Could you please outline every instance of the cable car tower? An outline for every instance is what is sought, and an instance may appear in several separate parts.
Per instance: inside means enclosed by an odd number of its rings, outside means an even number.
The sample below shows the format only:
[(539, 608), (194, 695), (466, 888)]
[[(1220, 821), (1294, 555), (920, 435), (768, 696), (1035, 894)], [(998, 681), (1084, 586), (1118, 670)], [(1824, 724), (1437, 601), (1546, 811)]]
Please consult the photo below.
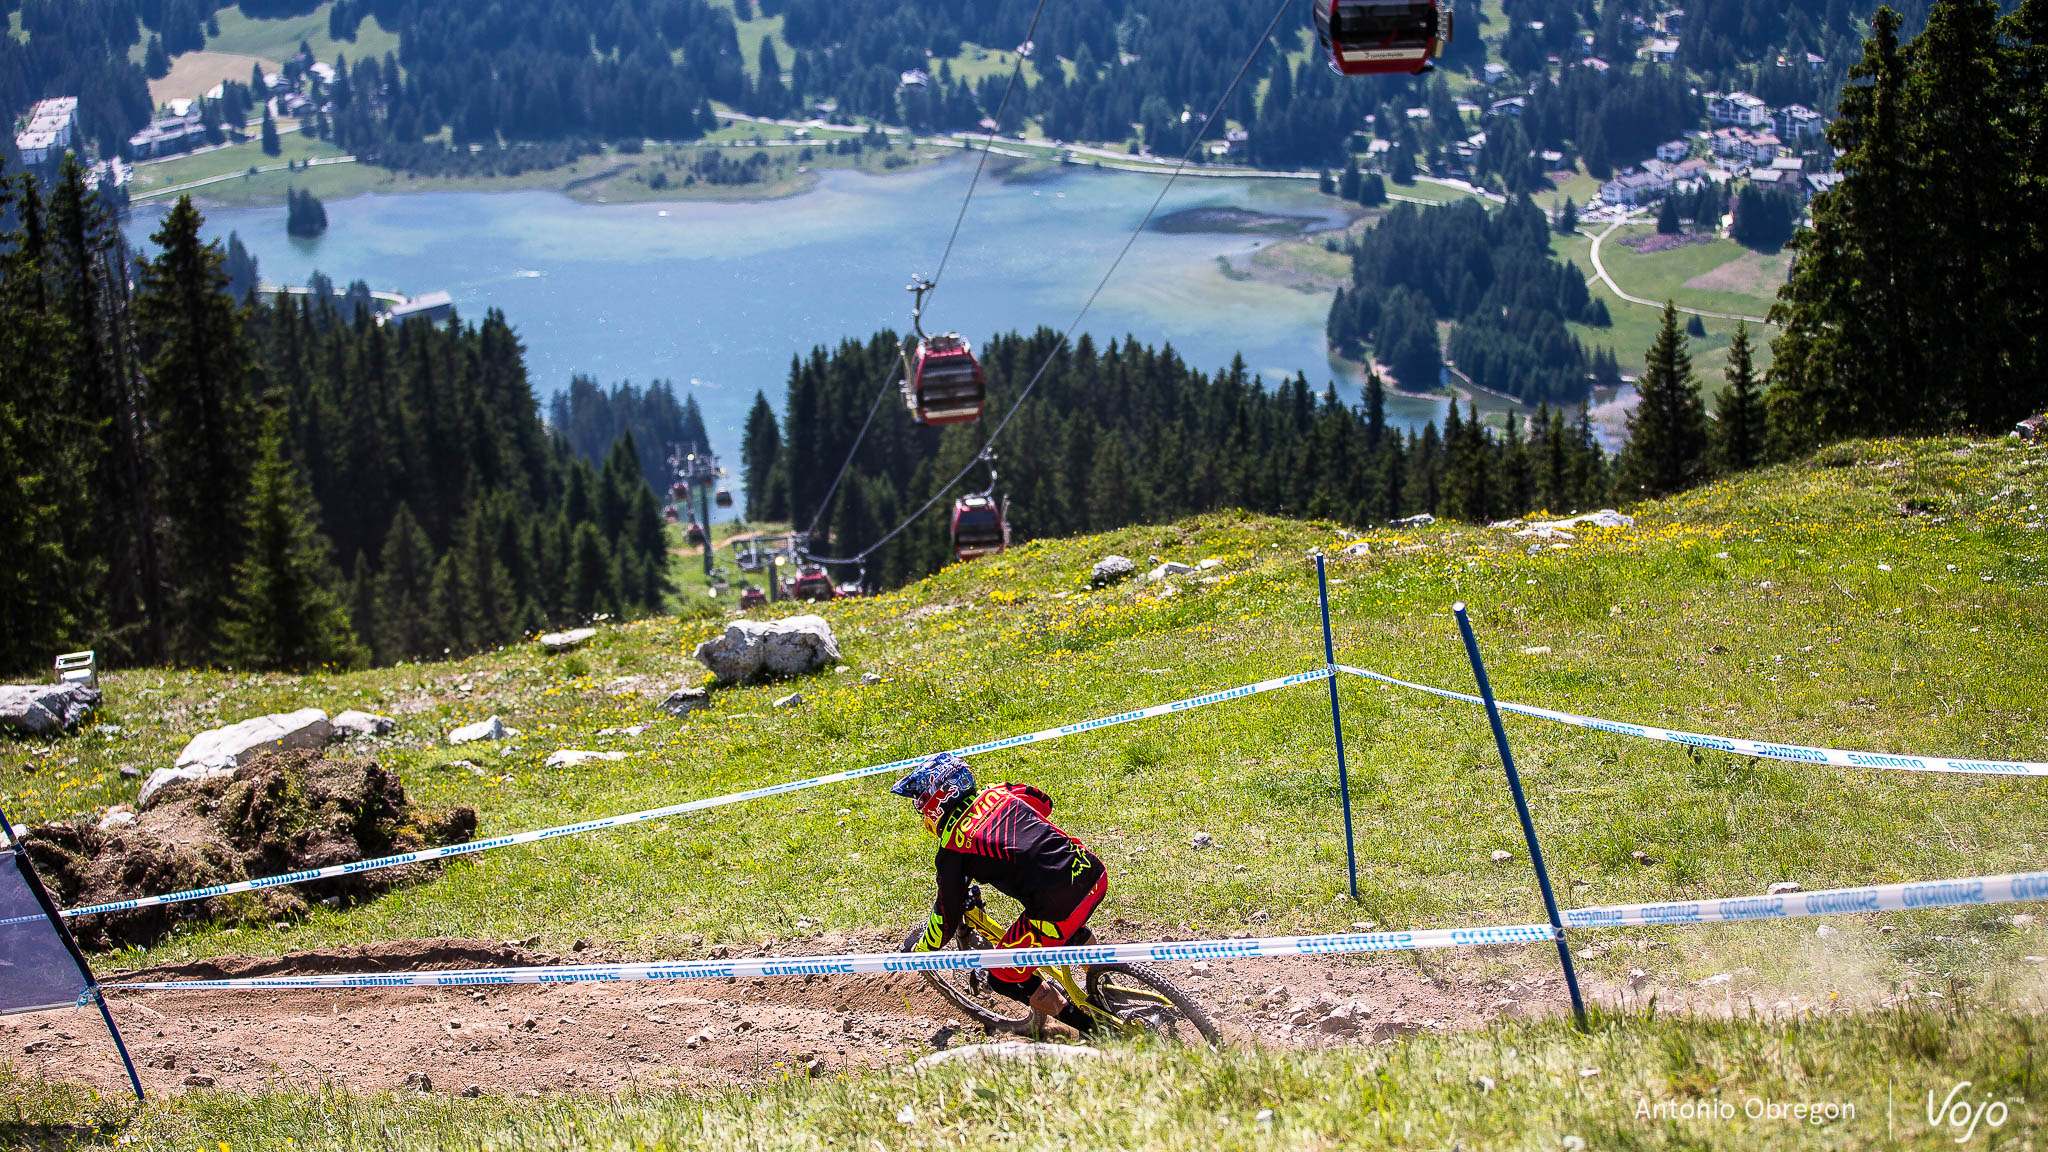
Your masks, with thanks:
[(725, 471), (718, 465), (717, 458), (706, 449), (686, 452), (680, 445), (671, 450), (669, 461), (675, 479), (670, 490), (671, 497), (688, 510), (690, 518), (685, 534), (686, 542), (702, 547), (706, 579), (713, 576), (714, 551), (711, 545), (711, 515), (715, 494), (719, 506), (730, 506), (730, 494), (718, 486)]

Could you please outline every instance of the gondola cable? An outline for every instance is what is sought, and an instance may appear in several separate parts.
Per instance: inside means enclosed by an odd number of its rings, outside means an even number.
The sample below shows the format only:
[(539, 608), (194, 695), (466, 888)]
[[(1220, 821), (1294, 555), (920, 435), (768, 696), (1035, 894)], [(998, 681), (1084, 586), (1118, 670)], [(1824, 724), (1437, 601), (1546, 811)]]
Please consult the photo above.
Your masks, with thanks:
[[(968, 209), (986, 165), (986, 160), (995, 137), (999, 132), (1026, 59), (1025, 54), (1019, 51), (969, 185), (966, 191), (934, 275), (930, 278), (926, 292), (935, 289), (946, 268)], [(895, 385), (897, 370), (903, 366), (900, 357), (877, 395), (840, 469), (821, 500), (805, 533), (807, 538), (815, 532), (837, 489), (844, 479), (884, 397)], [(1032, 43), (1047, 2), (1040, 0), (1025, 35), (1024, 45)]]
[[(1166, 197), (1207, 134), (1273, 34), (1286, 9), (1295, 0), (1280, 0), (1265, 30), (1254, 45), (1151, 204), (1076, 315), (1018, 397), (982, 445), (985, 453), (1021, 408), (1090, 310)], [(908, 528), (945, 497), (983, 460), (980, 454), (898, 526), (852, 557), (836, 558), (811, 555), (810, 559), (827, 564), (859, 564)]]

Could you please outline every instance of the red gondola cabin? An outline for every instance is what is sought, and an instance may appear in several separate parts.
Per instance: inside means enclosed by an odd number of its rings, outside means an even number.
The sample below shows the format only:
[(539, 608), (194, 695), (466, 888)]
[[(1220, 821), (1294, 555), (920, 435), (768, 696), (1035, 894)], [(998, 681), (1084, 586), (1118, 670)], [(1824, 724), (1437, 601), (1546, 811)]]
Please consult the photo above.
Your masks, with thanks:
[(904, 386), (904, 397), (914, 419), (921, 424), (938, 425), (972, 422), (978, 419), (985, 399), (985, 382), (967, 339), (951, 333), (923, 338), (911, 358)]
[(835, 598), (836, 589), (828, 572), (822, 566), (805, 566), (800, 568), (793, 586), (794, 595), (798, 599), (810, 601), (827, 601)]
[(1415, 74), (1425, 72), (1451, 36), (1451, 15), (1432, 0), (1311, 0), (1319, 42), (1333, 69), (1345, 75)]
[(685, 531), (686, 542), (693, 546), (701, 546), (705, 544), (707, 539), (704, 529), (700, 524), (693, 520), (688, 525)]
[(952, 540), (957, 559), (964, 561), (1003, 551), (1008, 542), (1008, 532), (1001, 508), (990, 496), (972, 495), (960, 498), (953, 507)]

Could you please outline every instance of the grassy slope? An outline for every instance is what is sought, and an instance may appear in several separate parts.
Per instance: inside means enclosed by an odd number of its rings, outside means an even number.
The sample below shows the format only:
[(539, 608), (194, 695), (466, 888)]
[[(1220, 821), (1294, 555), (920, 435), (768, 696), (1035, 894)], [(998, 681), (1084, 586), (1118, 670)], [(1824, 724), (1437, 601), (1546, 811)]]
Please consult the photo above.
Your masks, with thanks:
[(353, 62), (368, 54), (378, 57), (398, 51), (398, 34), (386, 31), (374, 15), (363, 20), (354, 42), (333, 40), (328, 34), (331, 0), (326, 1), (308, 15), (283, 19), (251, 19), (237, 7), (222, 8), (217, 15), (222, 34), (208, 38), (207, 50), (256, 56), (276, 63), (296, 54), (302, 41), (309, 46), (317, 60), (332, 63), (338, 54)]
[[(1602, 244), (1602, 257), (1611, 275), (1631, 292), (1651, 299), (1674, 298), (1682, 305), (1753, 315), (1767, 314), (1769, 297), (1700, 292), (1682, 286), (1685, 280), (1732, 260), (1752, 260), (1740, 246), (1722, 240), (1713, 245), (1690, 246), (1642, 256), (1611, 242)], [(1569, 323), (1569, 331), (1589, 347), (1604, 346), (1614, 349), (1622, 371), (1632, 375), (1642, 372), (1645, 352), (1655, 340), (1661, 321), (1661, 309), (1623, 301), (1592, 275), (1591, 238), (1583, 233), (1564, 236), (1552, 234), (1552, 249), (1557, 258), (1573, 262), (1590, 280), (1588, 290), (1606, 303), (1612, 323), (1607, 329)], [(1703, 318), (1708, 337), (1691, 339), (1694, 368), (1710, 398), (1725, 385), (1726, 348), (1736, 327), (1735, 321)], [(1771, 362), (1770, 338), (1775, 329), (1751, 325), (1755, 367), (1760, 374)], [(1706, 253), (1706, 267), (1696, 267), (1701, 255)]]
[[(585, 652), (552, 660), (525, 645), (460, 662), (308, 677), (140, 669), (107, 677), (109, 733), (28, 745), (0, 771), (0, 800), (17, 819), (57, 817), (133, 795), (120, 765), (160, 766), (199, 728), (289, 706), (366, 707), (400, 715), (400, 735), (380, 750), (421, 801), (476, 803), (487, 834), (724, 792), (1174, 698), (1319, 663), (1307, 549), (1339, 543), (1331, 525), (1223, 515), (1080, 541), (1039, 542), (872, 601), (828, 605), (850, 669), (804, 682), (805, 708), (773, 710), (783, 684), (722, 691), (713, 710), (678, 724), (605, 686), (623, 675), (657, 690), (701, 676), (685, 655), (718, 621), (658, 619), (610, 628)], [(2036, 542), (2048, 450), (1951, 442), (1861, 444), (1640, 509), (1640, 526), (1530, 558), (1504, 531), (1455, 526), (1372, 537), (1373, 555), (1334, 562), (1340, 658), (1450, 687), (1469, 682), (1446, 608), (1468, 599), (1503, 696), (1635, 721), (1862, 748), (2000, 756), (2038, 755), (2045, 728), (2028, 670), (2040, 657), (2048, 570)], [(1520, 846), (1484, 726), (1469, 708), (1349, 681), (1343, 686), (1365, 909), (1331, 903), (1344, 884), (1325, 695), (1311, 687), (980, 759), (984, 776), (1041, 782), (1117, 874), (1101, 919), (1129, 933), (1234, 931), (1265, 910), (1271, 931), (1332, 928), (1362, 917), (1405, 926), (1522, 922), (1542, 915), (1525, 871), (1488, 862), (1491, 850)], [(291, 929), (196, 927), (151, 950), (102, 957), (102, 967), (423, 935), (610, 939), (639, 955), (698, 955), (711, 941), (789, 936), (801, 914), (830, 932), (912, 920), (930, 861), (920, 832), (874, 781), (627, 831), (496, 853), (352, 911), (319, 910)], [(1510, 720), (1561, 899), (1570, 904), (1754, 892), (1785, 878), (1813, 887), (2048, 867), (2048, 797), (2038, 781), (1931, 777), (1757, 762)], [(1940, 1054), (1881, 1021), (1801, 1029), (1644, 1025), (1589, 1042), (1512, 1029), (1283, 1065), (1177, 1056), (1106, 1077), (1059, 1111), (1065, 1120), (1178, 1145), (1208, 1140), (1212, 1112), (1298, 1106), (1310, 1147), (1366, 1073), (1389, 1060), (1400, 1101), (1428, 1098), (1410, 1073), (1450, 1086), (1445, 1108), (1400, 1105), (1413, 1134), (1506, 1131), (1517, 1114), (1620, 1125), (1627, 1076), (1653, 1076), (1701, 1043), (1753, 1063), (1705, 1081), (1770, 1091), (1785, 1067), (1834, 1068), (1856, 1051), (1903, 1074)], [(1638, 966), (1662, 985), (1733, 971), (1738, 996), (1870, 1003), (1897, 987), (1981, 988), (1999, 1006), (2038, 998), (2040, 970), (2016, 963), (2048, 942), (1987, 909), (1854, 920), (1823, 946), (1806, 923), (1610, 934), (1581, 970), (1608, 987)], [(181, 1104), (163, 1116), (174, 1131), (299, 1122), (311, 1109), (362, 1124), (455, 1125), (516, 1142), (560, 1140), (558, 1106), (406, 1105), (355, 1097)], [(861, 1101), (889, 1081), (812, 1094), (796, 1087), (754, 1099), (559, 1105), (625, 1140), (711, 1115), (714, 1128), (807, 1111), (819, 1131), (881, 1123)], [(1554, 1092), (1540, 1076), (1515, 1108), (1456, 1087), (1509, 1046), (1608, 1069), (1607, 1078)], [(1088, 563), (1112, 549), (1139, 558), (1224, 558), (1218, 584), (1084, 591)], [(440, 732), (496, 712), (529, 735), (504, 748), (442, 748)], [(1113, 1114), (1110, 1102), (1156, 1074), (1181, 1079), (1197, 1099)], [(634, 750), (627, 762), (554, 772), (538, 763), (558, 746)], [(1991, 1061), (2018, 1027), (1992, 1013), (1952, 1037)], [(1219, 848), (1197, 855), (1184, 847), (1194, 828), (1212, 831)], [(1939, 518), (1900, 516), (1905, 498), (1929, 502)], [(442, 765), (458, 757), (484, 766), (488, 782)], [(637, 737), (596, 733), (633, 722), (655, 725)], [(1540, 965), (1534, 949), (1485, 964)]]

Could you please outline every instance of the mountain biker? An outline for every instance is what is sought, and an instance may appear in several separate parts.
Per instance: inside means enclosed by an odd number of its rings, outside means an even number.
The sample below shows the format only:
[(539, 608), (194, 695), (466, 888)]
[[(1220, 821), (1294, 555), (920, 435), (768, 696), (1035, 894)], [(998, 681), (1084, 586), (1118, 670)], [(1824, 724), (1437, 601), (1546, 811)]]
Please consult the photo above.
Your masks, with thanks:
[[(890, 793), (908, 798), (939, 842), (936, 858), (937, 894), (929, 924), (915, 950), (939, 950), (963, 922), (969, 881), (985, 882), (1022, 903), (1024, 911), (999, 942), (1002, 949), (1086, 944), (1093, 936), (1084, 924), (1106, 892), (1107, 872), (1103, 862), (1080, 841), (1050, 822), (1051, 798), (1030, 785), (1002, 783), (980, 790), (967, 763), (949, 753), (938, 753), (913, 768), (893, 785)], [(994, 991), (1087, 1034), (1095, 1028), (1093, 1017), (1068, 1001), (1059, 988), (1028, 968), (990, 969)]]

